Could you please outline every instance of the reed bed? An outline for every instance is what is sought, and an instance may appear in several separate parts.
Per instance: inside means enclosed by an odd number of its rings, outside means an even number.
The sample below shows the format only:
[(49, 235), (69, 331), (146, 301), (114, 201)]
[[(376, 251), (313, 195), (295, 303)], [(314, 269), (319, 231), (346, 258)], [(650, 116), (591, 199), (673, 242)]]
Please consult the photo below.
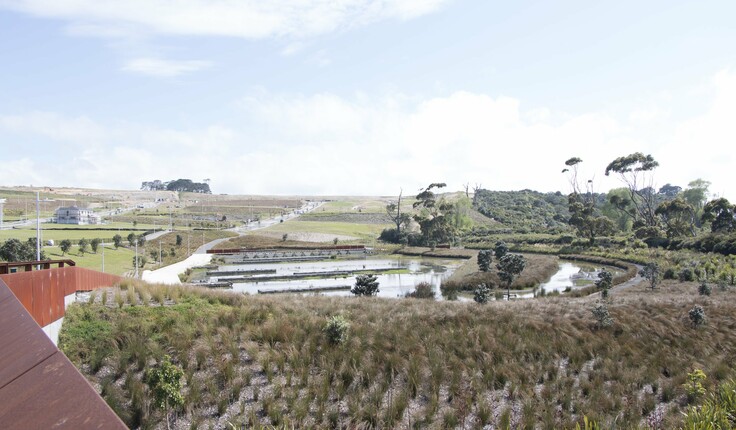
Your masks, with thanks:
[[(587, 416), (610, 428), (677, 428), (688, 403), (683, 386), (693, 368), (704, 369), (709, 387), (734, 376), (732, 362), (736, 349), (733, 290), (716, 290), (711, 297), (699, 297), (690, 286), (670, 283), (651, 293), (637, 287), (615, 297), (608, 306), (615, 325), (599, 330), (591, 316), (592, 298), (546, 298), (526, 301), (479, 304), (405, 299), (353, 298), (297, 296), (259, 297), (171, 286), (128, 285), (69, 307), (60, 338), (60, 346), (130, 428), (166, 428), (164, 414), (153, 407), (151, 394), (142, 375), (166, 354), (184, 370), (184, 405), (175, 411), (172, 428), (407, 428), (573, 428)], [(323, 329), (329, 317), (340, 315), (350, 323), (348, 337), (341, 343), (330, 342)], [(708, 324), (694, 329), (688, 322), (687, 313), (697, 303), (706, 310)]]

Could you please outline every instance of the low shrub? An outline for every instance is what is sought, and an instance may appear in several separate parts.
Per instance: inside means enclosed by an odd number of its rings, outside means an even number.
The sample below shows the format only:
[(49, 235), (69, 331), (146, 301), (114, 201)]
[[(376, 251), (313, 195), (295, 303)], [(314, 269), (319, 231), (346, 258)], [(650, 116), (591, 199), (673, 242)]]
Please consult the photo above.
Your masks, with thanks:
[(691, 322), (694, 327), (698, 327), (706, 323), (706, 316), (703, 308), (699, 305), (695, 305), (688, 313), (689, 318)]
[(425, 282), (421, 282), (415, 286), (415, 290), (407, 294), (406, 297), (424, 299), (435, 299), (435, 292), (431, 284)]
[(698, 290), (698, 294), (706, 296), (710, 296), (712, 292), (712, 289), (710, 285), (705, 282), (703, 282), (699, 285)]
[(476, 303), (483, 304), (487, 303), (490, 299), (491, 295), (491, 288), (485, 284), (480, 284), (475, 289), (473, 298)]
[(336, 315), (329, 318), (323, 328), (323, 330), (330, 344), (342, 344), (348, 339), (350, 324), (342, 315)]
[(598, 304), (591, 310), (596, 323), (597, 328), (603, 328), (612, 326), (614, 322), (613, 318), (610, 315), (608, 308), (605, 304)]
[(459, 292), (462, 290), (462, 285), (457, 282), (447, 280), (442, 282), (440, 286), (440, 291), (443, 297), (447, 300), (457, 300)]

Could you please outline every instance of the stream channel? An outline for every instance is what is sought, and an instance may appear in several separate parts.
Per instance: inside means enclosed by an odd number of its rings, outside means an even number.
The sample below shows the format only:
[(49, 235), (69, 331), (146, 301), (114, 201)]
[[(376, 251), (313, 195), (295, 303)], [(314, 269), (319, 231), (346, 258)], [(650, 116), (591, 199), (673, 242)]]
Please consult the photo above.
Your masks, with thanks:
[[(252, 294), (265, 293), (293, 292), (348, 296), (358, 274), (367, 273), (376, 274), (379, 285), (378, 297), (403, 297), (414, 290), (415, 285), (421, 282), (426, 282), (433, 286), (437, 299), (441, 299), (439, 286), (443, 280), (448, 278), (465, 260), (384, 255), (353, 259), (330, 259), (315, 261), (272, 262), (240, 264), (234, 263), (224, 264), (208, 272), (205, 282), (214, 283), (232, 283), (232, 291)], [(546, 293), (584, 287), (593, 284), (602, 266), (578, 262), (560, 261), (558, 271), (546, 282), (540, 285), (540, 289), (544, 289)], [(533, 291), (516, 295), (520, 298), (530, 298), (534, 296)], [(621, 269), (607, 267), (615, 276)]]

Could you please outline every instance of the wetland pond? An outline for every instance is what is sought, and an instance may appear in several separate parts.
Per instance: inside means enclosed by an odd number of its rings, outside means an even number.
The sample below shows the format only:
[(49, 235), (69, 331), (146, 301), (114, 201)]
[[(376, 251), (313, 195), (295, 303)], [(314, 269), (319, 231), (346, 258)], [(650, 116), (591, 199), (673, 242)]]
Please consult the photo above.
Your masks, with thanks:
[(296, 291), (306, 293), (312, 291), (327, 295), (351, 295), (350, 289), (355, 283), (356, 276), (363, 273), (375, 274), (379, 283), (379, 297), (402, 297), (414, 290), (415, 285), (421, 282), (429, 283), (439, 297), (439, 286), (464, 260), (432, 258), (381, 256), (353, 259), (258, 263), (222, 265), (208, 277), (211, 282), (233, 282), (233, 291), (253, 294), (260, 293)]
[(581, 288), (593, 285), (598, 278), (598, 274), (601, 270), (605, 269), (612, 273), (614, 277), (623, 272), (619, 268), (597, 264), (587, 263), (576, 261), (566, 261), (562, 260), (559, 264), (559, 270), (547, 282), (543, 283), (539, 286), (539, 291), (543, 290), (547, 293), (558, 292), (562, 293), (567, 290), (577, 288)]
[[(265, 262), (249, 262), (245, 264), (232, 261), (219, 266), (216, 270), (208, 272), (204, 282), (215, 283), (232, 283), (232, 291), (253, 294), (263, 294), (285, 292), (296, 292), (310, 294), (349, 296), (357, 275), (365, 273), (375, 274), (379, 283), (379, 297), (403, 297), (414, 290), (416, 285), (421, 282), (429, 283), (435, 292), (437, 299), (441, 299), (439, 285), (467, 260), (386, 255), (351, 259), (330, 259), (311, 261)], [(567, 261), (560, 261), (558, 270), (549, 280), (538, 287), (537, 291), (543, 290), (548, 294), (592, 285), (603, 266), (586, 263)], [(519, 298), (532, 298), (535, 292), (528, 290), (515, 295)], [(621, 272), (618, 268), (605, 267), (615, 275)]]

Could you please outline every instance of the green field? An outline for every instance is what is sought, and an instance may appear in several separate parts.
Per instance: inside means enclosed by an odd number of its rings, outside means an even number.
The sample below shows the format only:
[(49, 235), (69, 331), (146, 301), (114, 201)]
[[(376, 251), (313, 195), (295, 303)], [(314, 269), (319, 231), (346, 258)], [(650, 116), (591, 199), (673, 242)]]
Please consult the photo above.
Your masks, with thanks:
[[(83, 255), (78, 254), (78, 249), (75, 245), (71, 251), (62, 256), (62, 253), (58, 246), (46, 246), (43, 249), (48, 259), (71, 259), (80, 267), (102, 271), (102, 247), (99, 248), (97, 253), (88, 252)], [(135, 253), (134, 251), (123, 247), (116, 249), (111, 246), (106, 246), (104, 251), (105, 267), (105, 273), (118, 275), (122, 275), (126, 272), (133, 270), (133, 260)]]
[[(155, 226), (147, 224), (139, 224), (135, 227), (130, 223), (114, 223), (102, 225), (80, 225), (82, 226), (45, 223), (41, 225), (41, 236), (43, 241), (51, 239), (57, 242), (64, 239), (76, 241), (82, 238), (90, 239), (97, 238), (103, 239), (107, 242), (111, 242), (114, 235), (119, 234), (125, 239), (129, 233), (133, 232), (137, 235), (141, 234), (148, 230), (153, 230)], [(17, 229), (4, 230), (0, 231), (0, 242), (13, 238), (24, 241), (29, 238), (36, 238), (36, 230), (35, 226), (24, 226), (23, 228)], [(53, 228), (69, 228), (69, 230), (49, 230)], [(157, 225), (157, 230), (161, 230), (161, 225)], [(100, 230), (100, 228), (105, 228), (105, 230)], [(108, 230), (112, 228), (117, 230)]]
[[(340, 213), (351, 212), (374, 213), (385, 213), (385, 208), (389, 201), (375, 198), (371, 199), (342, 200), (327, 202), (315, 212), (329, 212)], [(406, 207), (402, 202), (402, 210)], [(388, 199), (392, 201), (396, 199)]]
[(351, 236), (364, 240), (373, 240), (378, 237), (382, 230), (390, 225), (386, 225), (376, 224), (364, 224), (333, 222), (307, 221), (294, 220), (275, 225), (263, 230), (263, 232), (288, 233), (315, 233), (331, 235)]

